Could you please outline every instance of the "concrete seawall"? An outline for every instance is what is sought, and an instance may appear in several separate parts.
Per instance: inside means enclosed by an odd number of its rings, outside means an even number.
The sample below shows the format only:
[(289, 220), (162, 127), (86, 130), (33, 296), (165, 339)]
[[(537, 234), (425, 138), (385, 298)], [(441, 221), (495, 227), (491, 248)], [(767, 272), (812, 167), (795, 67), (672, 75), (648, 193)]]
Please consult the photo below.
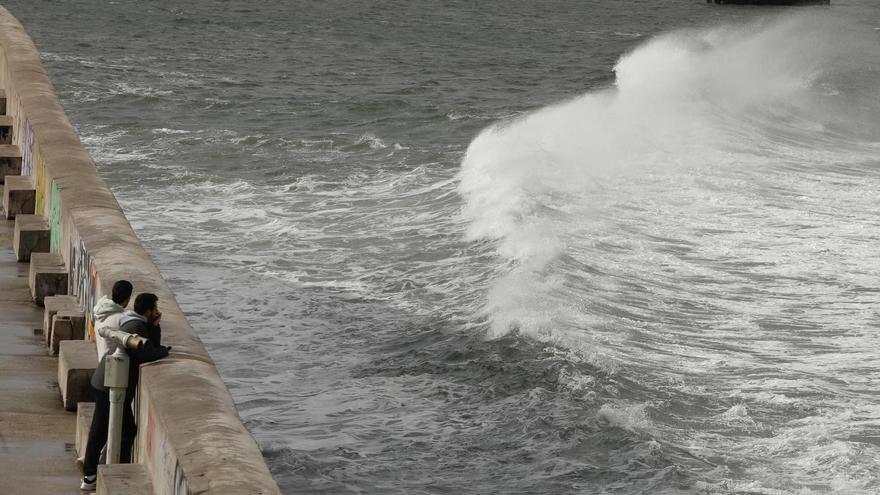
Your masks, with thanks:
[[(202, 342), (194, 332), (149, 254), (145, 251), (113, 195), (99, 175), (94, 164), (64, 112), (35, 47), (21, 25), (6, 9), (0, 7), (0, 86), (6, 93), (6, 114), (12, 119), (12, 143), (21, 153), (15, 165), (8, 164), (6, 174), (20, 173), (34, 189), (33, 215), (48, 225), (48, 254), (43, 255), (66, 273), (66, 287), (57, 293), (68, 293), (83, 312), (86, 339), (94, 338), (94, 324), (91, 309), (97, 299), (108, 293), (116, 279), (130, 279), (137, 292), (154, 292), (159, 296), (162, 313), (163, 343), (173, 346), (172, 357), (143, 367), (137, 404), (138, 432), (134, 460), (143, 465), (156, 493), (167, 494), (280, 494), (254, 439), (242, 424), (231, 397)], [(38, 257), (31, 257), (32, 274)]]

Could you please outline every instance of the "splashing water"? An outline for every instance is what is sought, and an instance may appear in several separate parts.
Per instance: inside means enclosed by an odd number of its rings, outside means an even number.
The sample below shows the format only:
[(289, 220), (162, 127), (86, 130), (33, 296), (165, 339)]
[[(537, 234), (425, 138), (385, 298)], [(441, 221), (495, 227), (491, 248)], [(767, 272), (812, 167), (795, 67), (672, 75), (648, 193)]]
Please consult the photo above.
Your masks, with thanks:
[(498, 242), (497, 253), (507, 263), (488, 297), (486, 308), (492, 320), (492, 336), (502, 335), (513, 329), (545, 336), (564, 326), (559, 320), (567, 310), (553, 303), (552, 294), (566, 291), (565, 276), (559, 273), (558, 259), (576, 255), (577, 245), (594, 240), (591, 227), (603, 214), (597, 196), (613, 194), (607, 186), (626, 177), (667, 173), (708, 173), (722, 167), (772, 167), (784, 163), (814, 164), (860, 162), (875, 151), (880, 129), (874, 116), (880, 107), (880, 59), (875, 32), (854, 27), (842, 18), (810, 14), (700, 30), (683, 30), (656, 37), (618, 60), (615, 88), (597, 91), (485, 129), (471, 144), (462, 165), (459, 190), (465, 200), (463, 214), (470, 223), (467, 236), (471, 240), (490, 239)]
[(517, 332), (564, 346), (607, 374), (634, 382), (613, 392), (598, 414), (599, 420), (652, 436), (701, 460), (711, 481), (702, 488), (710, 492), (811, 493), (815, 490), (875, 490), (879, 485), (869, 466), (878, 449), (859, 440), (874, 435), (879, 420), (872, 393), (855, 384), (880, 378), (866, 369), (880, 363), (867, 349), (876, 349), (876, 284), (880, 268), (870, 254), (880, 240), (876, 209), (880, 139), (880, 54), (877, 31), (834, 16), (810, 14), (700, 30), (682, 30), (658, 36), (618, 60), (615, 85), (486, 129), (472, 142), (462, 163), (459, 187), (470, 240), (492, 243), (501, 262), (483, 308), (491, 321), (490, 338)]
[[(810, 14), (697, 30), (675, 28), (760, 16), (769, 10), (666, 0), (640, 16), (645, 1), (480, 3), (493, 15), (481, 15), (470, 2), (320, 2), (303, 9), (295, 2), (229, 2), (156, 0), (148, 10), (129, 2), (8, 1), (40, 46), (65, 105), (105, 176), (205, 342), (285, 493), (746, 493), (783, 494), (879, 492), (880, 417), (875, 390), (880, 378), (876, 245), (880, 246), (877, 59), (877, 6), (869, 0), (849, 0), (811, 12), (849, 14), (850, 19)], [(464, 148), (480, 127), (500, 121), (473, 141), (463, 166)], [(148, 88), (146, 97), (120, 88)]]

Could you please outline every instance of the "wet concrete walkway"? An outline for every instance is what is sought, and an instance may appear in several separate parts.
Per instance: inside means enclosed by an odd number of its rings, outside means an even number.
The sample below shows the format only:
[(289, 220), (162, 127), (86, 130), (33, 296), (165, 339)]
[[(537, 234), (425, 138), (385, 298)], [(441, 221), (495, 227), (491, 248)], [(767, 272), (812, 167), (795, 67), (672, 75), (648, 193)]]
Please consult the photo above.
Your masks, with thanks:
[(63, 409), (57, 384), (57, 359), (48, 355), (40, 335), (34, 331), (42, 327), (42, 311), (31, 301), (27, 282), (28, 264), (16, 262), (12, 247), (13, 223), (0, 218), (0, 493), (20, 495), (39, 494), (79, 494), (79, 473), (74, 464), (75, 413), (67, 412)]

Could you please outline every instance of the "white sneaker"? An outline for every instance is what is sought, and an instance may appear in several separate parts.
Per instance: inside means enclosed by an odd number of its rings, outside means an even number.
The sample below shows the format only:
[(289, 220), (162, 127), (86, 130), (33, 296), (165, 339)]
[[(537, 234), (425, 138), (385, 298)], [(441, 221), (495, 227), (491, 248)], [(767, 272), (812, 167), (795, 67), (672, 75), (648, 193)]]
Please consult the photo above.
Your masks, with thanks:
[(91, 476), (83, 476), (80, 488), (82, 490), (96, 490), (96, 484), (97, 478), (96, 474)]

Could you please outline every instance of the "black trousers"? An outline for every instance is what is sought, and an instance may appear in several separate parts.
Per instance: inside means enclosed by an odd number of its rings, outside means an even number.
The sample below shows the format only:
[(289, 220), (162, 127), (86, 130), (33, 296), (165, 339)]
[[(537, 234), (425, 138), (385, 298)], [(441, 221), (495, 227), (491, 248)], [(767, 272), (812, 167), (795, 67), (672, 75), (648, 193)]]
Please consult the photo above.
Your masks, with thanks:
[[(85, 453), (83, 475), (88, 476), (96, 475), (101, 452), (107, 441), (109, 422), (109, 414), (110, 404), (108, 392), (93, 389), (95, 400), (95, 410), (90, 429)], [(136, 433), (136, 426), (131, 406), (133, 401), (133, 393), (128, 389), (123, 402), (123, 412), (120, 454), (120, 463), (129, 463), (134, 440)]]

